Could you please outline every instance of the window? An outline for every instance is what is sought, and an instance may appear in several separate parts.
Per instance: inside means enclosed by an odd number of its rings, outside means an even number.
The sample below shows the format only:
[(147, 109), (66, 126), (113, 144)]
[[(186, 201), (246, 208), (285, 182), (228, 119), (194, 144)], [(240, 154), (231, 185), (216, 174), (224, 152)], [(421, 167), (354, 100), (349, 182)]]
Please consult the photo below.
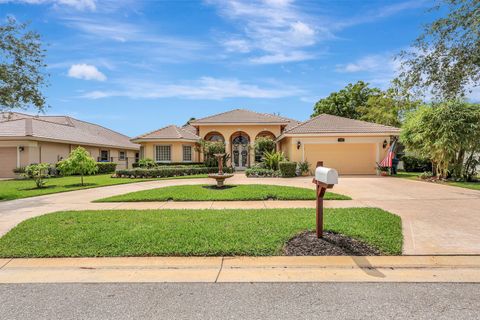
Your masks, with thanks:
[(144, 159), (145, 157), (144, 151), (144, 147), (142, 146), (141, 145), (139, 155), (140, 159)]
[(164, 162), (171, 161), (171, 146), (167, 145), (160, 145), (155, 147), (155, 153), (156, 161), (159, 162)]
[(140, 154), (141, 153), (137, 152), (135, 154), (135, 161), (137, 164), (140, 158)]
[(190, 146), (183, 146), (183, 161), (188, 162), (192, 161), (192, 147)]
[(100, 155), (100, 161), (103, 162), (108, 162), (109, 160), (109, 151), (107, 150), (101, 150)]
[(123, 161), (127, 158), (126, 157), (125, 151), (120, 151), (119, 154), (119, 160)]

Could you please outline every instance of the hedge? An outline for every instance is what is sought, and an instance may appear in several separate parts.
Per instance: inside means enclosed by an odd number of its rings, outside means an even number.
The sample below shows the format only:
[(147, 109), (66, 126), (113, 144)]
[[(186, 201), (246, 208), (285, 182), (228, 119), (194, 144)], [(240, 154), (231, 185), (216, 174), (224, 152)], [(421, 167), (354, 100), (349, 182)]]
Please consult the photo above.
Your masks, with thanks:
[[(156, 166), (159, 167), (205, 167), (205, 164), (202, 162), (187, 162), (189, 163), (183, 162), (167, 162), (163, 163), (156, 163)], [(137, 163), (133, 163), (132, 166), (134, 168), (139, 168), (139, 163), (135, 162)]]
[[(184, 176), (200, 174), (215, 173), (219, 172), (217, 167), (202, 167), (194, 166), (192, 167), (164, 167), (149, 169), (140, 168), (120, 170), (116, 170), (116, 177), (129, 178), (160, 178), (178, 176)], [(226, 173), (233, 173), (233, 168), (224, 167), (223, 170)]]
[(429, 160), (416, 157), (412, 156), (403, 156), (401, 160), (403, 161), (404, 166), (404, 170), (408, 172), (432, 172), (432, 164)]
[(296, 169), (297, 165), (296, 162), (281, 161), (283, 162), (279, 162), (279, 170), (281, 174), (282, 177), (295, 177), (296, 175)]
[(276, 171), (271, 169), (261, 168), (256, 167), (254, 168), (249, 168), (245, 170), (245, 173), (247, 177), (276, 177), (280, 176), (280, 171)]
[(97, 162), (97, 167), (98, 169), (96, 173), (99, 174), (101, 174), (114, 173), (117, 165), (117, 163), (109, 162)]

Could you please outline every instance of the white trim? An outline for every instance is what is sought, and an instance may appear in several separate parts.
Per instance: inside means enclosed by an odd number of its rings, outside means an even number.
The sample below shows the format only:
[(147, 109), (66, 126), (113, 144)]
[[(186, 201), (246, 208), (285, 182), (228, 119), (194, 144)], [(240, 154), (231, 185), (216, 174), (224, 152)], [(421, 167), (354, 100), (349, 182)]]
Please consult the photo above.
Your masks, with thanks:
[(310, 137), (314, 138), (319, 137), (347, 137), (351, 136), (352, 137), (361, 136), (365, 137), (374, 136), (397, 136), (401, 133), (397, 132), (390, 132), (368, 133), (360, 133), (338, 132), (333, 132), (331, 133), (319, 133), (297, 134), (289, 134), (287, 133), (282, 135), (278, 137), (279, 139), (285, 137)]
[(91, 143), (85, 142), (65, 140), (44, 138), (32, 136), (33, 137), (20, 136), (16, 136), (18, 137), (0, 137), (0, 141), (9, 141), (16, 140), (18, 141), (19, 139), (37, 142), (37, 141), (50, 142), (60, 143), (67, 144), (83, 146), (89, 146), (101, 148), (123, 149), (132, 150), (139, 150), (139, 147), (130, 147), (118, 145), (108, 145)]
[(20, 146), (17, 146), (17, 152), (16, 167), (19, 168), (20, 166)]
[(150, 138), (143, 138), (141, 139), (131, 139), (130, 141), (135, 143), (140, 142), (180, 142), (184, 142), (197, 143), (200, 139), (201, 138), (197, 139), (168, 139)]

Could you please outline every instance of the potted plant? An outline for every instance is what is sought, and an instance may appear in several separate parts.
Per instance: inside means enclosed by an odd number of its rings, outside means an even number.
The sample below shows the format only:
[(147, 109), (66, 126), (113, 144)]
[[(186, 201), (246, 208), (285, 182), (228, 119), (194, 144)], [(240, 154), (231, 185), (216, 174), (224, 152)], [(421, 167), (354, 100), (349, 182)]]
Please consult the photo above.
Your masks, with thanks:
[(377, 164), (377, 169), (380, 173), (381, 176), (388, 176), (389, 174), (389, 167), (385, 167), (378, 165)]
[(297, 167), (298, 175), (305, 176), (311, 175), (310, 174), (310, 165), (308, 162), (308, 161), (297, 162)]

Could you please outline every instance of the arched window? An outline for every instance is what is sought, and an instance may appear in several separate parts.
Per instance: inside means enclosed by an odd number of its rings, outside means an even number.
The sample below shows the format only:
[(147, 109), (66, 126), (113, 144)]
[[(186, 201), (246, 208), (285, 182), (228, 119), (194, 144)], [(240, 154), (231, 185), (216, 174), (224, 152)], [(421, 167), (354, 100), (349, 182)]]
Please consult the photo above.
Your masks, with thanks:
[(261, 138), (259, 137), (268, 138), (274, 140), (275, 140), (275, 136), (272, 132), (268, 131), (263, 131), (258, 134), (257, 133), (256, 139)]
[(205, 140), (215, 142), (222, 141), (220, 142), (225, 142), (223, 135), (218, 132), (210, 132), (205, 136)]

